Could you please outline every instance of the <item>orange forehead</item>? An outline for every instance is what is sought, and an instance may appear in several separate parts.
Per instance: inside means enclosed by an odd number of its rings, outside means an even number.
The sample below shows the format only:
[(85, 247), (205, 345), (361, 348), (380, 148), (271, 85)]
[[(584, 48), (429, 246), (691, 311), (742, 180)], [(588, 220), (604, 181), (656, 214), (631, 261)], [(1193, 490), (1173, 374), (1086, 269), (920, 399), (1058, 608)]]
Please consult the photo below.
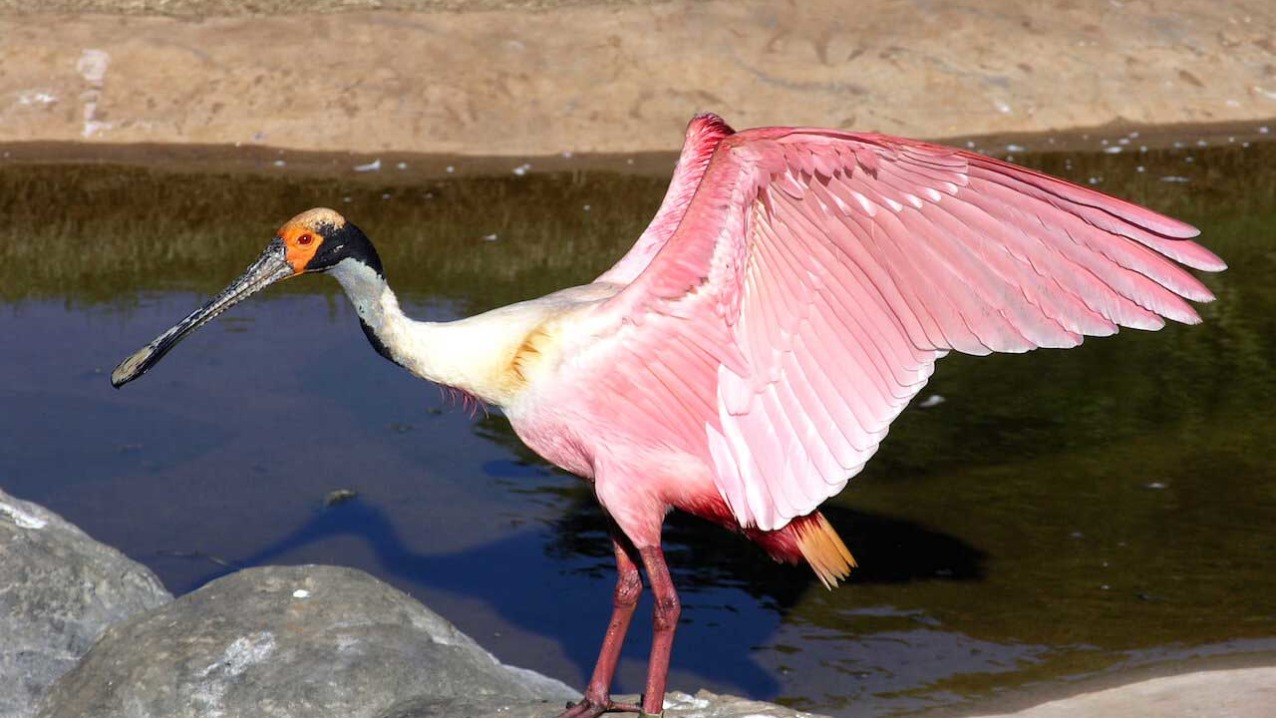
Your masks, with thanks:
[(312, 227), (305, 224), (293, 221), (281, 228), (278, 235), (284, 242), (286, 251), (286, 259), (296, 274), (304, 272), (306, 266), (313, 258), (323, 241), (323, 236)]

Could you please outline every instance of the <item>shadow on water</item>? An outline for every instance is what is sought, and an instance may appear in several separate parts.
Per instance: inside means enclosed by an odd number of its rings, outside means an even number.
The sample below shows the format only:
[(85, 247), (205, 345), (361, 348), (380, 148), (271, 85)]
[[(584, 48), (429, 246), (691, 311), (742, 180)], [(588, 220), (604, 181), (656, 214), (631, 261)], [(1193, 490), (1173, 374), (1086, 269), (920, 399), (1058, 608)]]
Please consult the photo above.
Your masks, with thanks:
[[(831, 504), (823, 511), (860, 563), (849, 580), (849, 584), (899, 583), (918, 580), (979, 580), (982, 576), (983, 553), (954, 537), (899, 518)], [(743, 538), (718, 526), (676, 511), (666, 519), (663, 534), (671, 570), (691, 592), (702, 586), (736, 586), (785, 614), (807, 591), (820, 585), (810, 569), (767, 560)], [(596, 560), (588, 570), (614, 581), (614, 563), (605, 515), (587, 487), (576, 484), (556, 490), (567, 501), (562, 516), (552, 521), (552, 540), (545, 549), (557, 558), (589, 557)], [(531, 466), (545, 463), (518, 440), (508, 422), (502, 416), (490, 415), (478, 419), (475, 432), (519, 456), (518, 465)], [(529, 489), (511, 481), (509, 492), (545, 492), (544, 487)]]
[[(530, 455), (499, 415), (469, 416), (368, 350), (351, 311), (327, 280), (292, 281), (209, 325), (144, 380), (114, 393), (105, 379), (114, 362), (165, 328), (243, 268), (282, 220), (311, 205), (333, 205), (371, 234), (409, 314), (434, 319), (455, 317), (589, 280), (629, 247), (660, 200), (666, 179), (602, 172), (414, 181), (182, 174), (118, 166), (0, 164), (0, 373), (0, 486), (46, 505), (155, 569), (174, 592), (187, 592), (236, 566), (326, 561), (363, 568), (426, 601), (504, 659), (580, 685), (591, 666), (608, 611), (614, 572), (603, 519), (586, 486)], [(1027, 164), (1133, 199), (1195, 223), (1231, 269), (1204, 279), (1220, 300), (1203, 308), (1204, 326), (1126, 333), (1067, 352), (944, 360), (917, 405), (901, 416), (873, 463), (824, 509), (862, 564), (846, 588), (825, 592), (806, 570), (774, 564), (746, 541), (688, 517), (670, 517), (666, 549), (685, 603), (672, 686), (729, 690), (834, 715), (885, 715), (961, 709), (977, 699), (1036, 684), (1212, 654), (1276, 653), (1276, 576), (1269, 559), (1276, 540), (1276, 418), (1276, 143), (1131, 153), (1018, 157)], [(621, 689), (638, 690), (650, 625), (639, 620), (620, 666)], [(318, 497), (335, 488), (356, 490), (359, 498), (324, 510)]]
[[(337, 536), (353, 536), (370, 545), (381, 577), (401, 585), (423, 585), (481, 599), (509, 623), (535, 631), (543, 630), (546, 615), (580, 616), (569, 608), (570, 598), (559, 595), (542, 596), (550, 600), (539, 603), (518, 588), (543, 580), (543, 566), (526, 554), (541, 551), (571, 566), (571, 571), (604, 583), (615, 580), (605, 518), (595, 502), (582, 495), (574, 497), (564, 517), (552, 522), (548, 544), (534, 531), (517, 532), (502, 540), (455, 553), (435, 554), (416, 551), (403, 540), (400, 528), (383, 509), (358, 498), (316, 512), (307, 522), (256, 551), (211, 571), (197, 580), (199, 585), (246, 567), (276, 563), (310, 545), (322, 544)], [(783, 618), (805, 593), (820, 586), (807, 569), (767, 562), (757, 552), (741, 548), (743, 540), (690, 517), (681, 515), (671, 518), (666, 531), (669, 561), (685, 602), (695, 605), (706, 587), (737, 587)], [(957, 540), (908, 522), (834, 507), (828, 517), (836, 526), (852, 528), (844, 533), (854, 553), (880, 558), (855, 575), (856, 584), (889, 583), (932, 579), (969, 580), (978, 578), (980, 554)], [(781, 686), (763, 667), (748, 661), (720, 661), (721, 656), (748, 656), (754, 647), (767, 641), (772, 629), (768, 622), (742, 622), (732, 630), (713, 633), (706, 650), (698, 643), (679, 654), (703, 653), (703, 675), (723, 684), (741, 683), (768, 694)], [(596, 657), (598, 635), (586, 630), (569, 632), (562, 640), (565, 652), (582, 676), (588, 674)], [(637, 659), (649, 650), (645, 620), (638, 620), (626, 652)], [(501, 567), (497, 570), (475, 571), (480, 566)], [(587, 599), (597, 604), (602, 596), (594, 595)]]

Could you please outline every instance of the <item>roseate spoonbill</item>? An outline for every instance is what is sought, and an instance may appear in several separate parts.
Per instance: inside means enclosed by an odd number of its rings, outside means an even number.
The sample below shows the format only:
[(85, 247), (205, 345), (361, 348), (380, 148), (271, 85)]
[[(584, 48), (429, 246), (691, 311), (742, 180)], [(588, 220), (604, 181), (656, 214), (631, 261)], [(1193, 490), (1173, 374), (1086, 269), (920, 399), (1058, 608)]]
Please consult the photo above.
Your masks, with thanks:
[[(926, 383), (937, 359), (954, 350), (974, 354), (1076, 346), (1086, 335), (1109, 335), (1123, 326), (1158, 330), (1167, 318), (1190, 324), (1201, 320), (1185, 299), (1208, 303), (1212, 293), (1178, 264), (1210, 272), (1226, 268), (1221, 259), (1189, 239), (1199, 233), (1191, 226), (1106, 195), (981, 155), (907, 139), (820, 129), (768, 128), (737, 132), (709, 113), (692, 119), (670, 188), (652, 223), (625, 257), (593, 282), (454, 322), (417, 322), (403, 315), (372, 243), (358, 228), (331, 209), (311, 209), (285, 223), (257, 261), (227, 289), (119, 365), (111, 377), (117, 387), (145, 373), (181, 339), (239, 301), (283, 278), (329, 271), (345, 289), (375, 350), (419, 377), (461, 390), (501, 408), (522, 440), (548, 460), (590, 481), (610, 521), (618, 573), (613, 612), (585, 698), (561, 717), (591, 718), (612, 710), (661, 715), (671, 647), (681, 607), (661, 550), (661, 524), (672, 507), (698, 515), (751, 538), (777, 561), (806, 561), (830, 588), (847, 575), (856, 562), (818, 508), (865, 465), (887, 433), (888, 425)], [(612, 702), (609, 686), (641, 587), (640, 564), (654, 593), (654, 638), (641, 706)]]

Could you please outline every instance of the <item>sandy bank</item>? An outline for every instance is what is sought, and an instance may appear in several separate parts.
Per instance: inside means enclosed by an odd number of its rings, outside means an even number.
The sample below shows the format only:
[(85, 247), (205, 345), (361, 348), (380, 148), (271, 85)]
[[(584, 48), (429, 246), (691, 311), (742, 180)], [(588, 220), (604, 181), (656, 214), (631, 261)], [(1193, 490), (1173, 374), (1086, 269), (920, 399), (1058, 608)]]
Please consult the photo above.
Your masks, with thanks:
[[(293, 149), (520, 155), (674, 149), (687, 119), (696, 111), (715, 110), (739, 127), (773, 124), (804, 124), (872, 130), (922, 137), (1053, 130), (1118, 123), (1157, 124), (1264, 120), (1276, 115), (1276, 4), (1261, 1), (1083, 2), (1041, 5), (999, 0), (972, 5), (865, 0), (852, 6), (839, 2), (525, 2), (511, 9), (491, 9), (508, 3), (386, 2), (403, 10), (287, 14), (299, 5), (285, 0), (252, 3), (262, 14), (248, 14), (238, 2), (54, 0), (37, 13), (18, 12), (31, 3), (0, 2), (0, 142), (256, 144)], [(132, 14), (47, 12), (51, 9), (132, 10)]]
[(1242, 669), (1207, 671), (1153, 679), (1046, 703), (1015, 713), (984, 717), (995, 718), (1176, 718), (1182, 716), (1209, 716), (1213, 718), (1258, 718), (1271, 715), (1276, 701), (1276, 667), (1257, 667)]

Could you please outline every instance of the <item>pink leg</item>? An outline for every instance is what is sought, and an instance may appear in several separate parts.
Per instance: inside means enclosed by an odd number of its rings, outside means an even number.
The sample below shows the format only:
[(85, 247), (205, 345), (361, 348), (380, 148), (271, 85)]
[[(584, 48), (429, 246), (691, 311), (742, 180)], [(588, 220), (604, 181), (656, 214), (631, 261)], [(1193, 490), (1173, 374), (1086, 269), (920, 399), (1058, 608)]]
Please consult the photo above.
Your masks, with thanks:
[(618, 570), (618, 578), (614, 593), (614, 609), (593, 674), (581, 702), (571, 706), (556, 718), (595, 718), (605, 712), (613, 711), (638, 712), (638, 706), (614, 703), (610, 698), (610, 688), (618, 662), (624, 639), (642, 591), (642, 584), (637, 565), (629, 553), (631, 549), (618, 535), (618, 529), (613, 528), (612, 539)]
[(642, 716), (658, 716), (662, 714), (673, 640), (681, 610), (680, 603), (661, 549), (659, 545), (640, 548), (640, 554), (650, 582), (654, 598), (653, 621), (653, 642), (649, 660), (647, 683), (642, 699)]

